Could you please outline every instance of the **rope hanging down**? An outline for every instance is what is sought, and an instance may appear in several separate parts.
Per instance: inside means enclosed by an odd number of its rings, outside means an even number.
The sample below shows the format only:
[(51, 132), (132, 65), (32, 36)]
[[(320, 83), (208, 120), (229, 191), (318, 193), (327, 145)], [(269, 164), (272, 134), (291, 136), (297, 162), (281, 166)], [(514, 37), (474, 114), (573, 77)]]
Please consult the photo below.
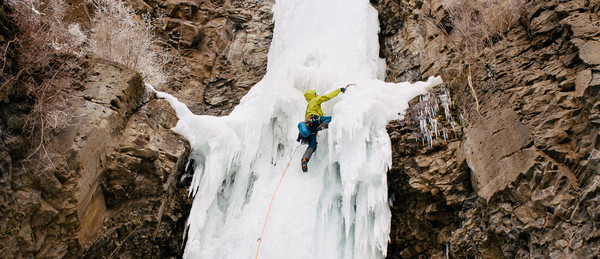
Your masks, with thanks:
[(278, 189), (287, 170), (296, 152), (300, 145), (298, 145), (294, 150), (291, 157), (286, 166), (278, 184), (270, 202), (266, 218), (263, 227), (260, 238), (259, 237), (257, 241), (259, 241), (258, 247), (256, 255), (256, 258), (258, 258), (261, 242), (262, 244), (262, 239), (266, 226), (270, 212), (272, 204)]

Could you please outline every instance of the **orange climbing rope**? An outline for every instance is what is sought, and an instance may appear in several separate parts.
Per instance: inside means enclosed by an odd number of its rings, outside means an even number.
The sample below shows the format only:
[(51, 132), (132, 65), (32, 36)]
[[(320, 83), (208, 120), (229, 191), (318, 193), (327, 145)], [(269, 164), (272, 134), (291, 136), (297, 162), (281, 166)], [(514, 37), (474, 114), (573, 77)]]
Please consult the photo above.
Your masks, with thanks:
[(274, 193), (270, 202), (266, 218), (263, 227), (260, 238), (258, 240), (259, 242), (257, 251), (256, 256), (257, 259), (259, 254), (260, 248), (260, 246), (262, 242), (262, 238), (266, 227), (267, 222), (270, 212), (272, 204), (278, 189), (287, 170), (289, 166), (296, 151), (300, 145), (298, 145), (294, 150), (291, 157), (286, 166)]

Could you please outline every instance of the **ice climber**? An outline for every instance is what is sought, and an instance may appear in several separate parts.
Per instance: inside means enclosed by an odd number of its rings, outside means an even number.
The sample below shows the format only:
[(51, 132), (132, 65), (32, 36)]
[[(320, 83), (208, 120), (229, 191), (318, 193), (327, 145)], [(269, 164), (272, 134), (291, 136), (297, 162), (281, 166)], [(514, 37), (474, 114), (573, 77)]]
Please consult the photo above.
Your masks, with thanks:
[(321, 108), (321, 104), (337, 96), (340, 92), (344, 93), (347, 87), (354, 84), (348, 84), (345, 88), (341, 88), (334, 90), (327, 94), (319, 96), (314, 89), (307, 90), (304, 94), (304, 96), (308, 103), (305, 115), (305, 121), (298, 125), (300, 132), (298, 140), (304, 143), (308, 143), (308, 147), (305, 152), (301, 160), (301, 166), (304, 173), (308, 171), (307, 165), (313, 153), (317, 148), (317, 132), (323, 129), (327, 129), (332, 117), (330, 116), (324, 116)]

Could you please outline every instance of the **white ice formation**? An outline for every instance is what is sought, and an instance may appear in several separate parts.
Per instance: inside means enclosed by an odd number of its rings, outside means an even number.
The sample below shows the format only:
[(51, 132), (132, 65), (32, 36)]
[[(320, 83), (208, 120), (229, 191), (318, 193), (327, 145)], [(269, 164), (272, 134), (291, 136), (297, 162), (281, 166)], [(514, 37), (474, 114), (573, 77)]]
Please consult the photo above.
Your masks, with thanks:
[(256, 254), (258, 242), (271, 198), (292, 152), (297, 146), (297, 123), (303, 120), (306, 107), (303, 91), (314, 88), (320, 95), (355, 82), (345, 93), (322, 105), (325, 114), (334, 116), (329, 129), (320, 132), (318, 138), (319, 146), (309, 164), (309, 173), (301, 173), (300, 158), (307, 146), (301, 146), (295, 154), (274, 200), (259, 254), (259, 258), (385, 258), (390, 228), (390, 211), (388, 205), (386, 171), (391, 165), (391, 146), (385, 125), (391, 120), (401, 118), (409, 100), (441, 82), (439, 77), (416, 83), (384, 83), (385, 62), (378, 57), (378, 13), (367, 0), (277, 0), (274, 6), (274, 35), (268, 56), (268, 67), (266, 76), (251, 89), (229, 116), (221, 117), (193, 115), (187, 107), (168, 94), (159, 93), (159, 97), (167, 99), (176, 110), (179, 121), (174, 130), (187, 138), (193, 149), (191, 156), (197, 164), (189, 192), (195, 196), (188, 222), (189, 228), (185, 252), (185, 258), (253, 258)]

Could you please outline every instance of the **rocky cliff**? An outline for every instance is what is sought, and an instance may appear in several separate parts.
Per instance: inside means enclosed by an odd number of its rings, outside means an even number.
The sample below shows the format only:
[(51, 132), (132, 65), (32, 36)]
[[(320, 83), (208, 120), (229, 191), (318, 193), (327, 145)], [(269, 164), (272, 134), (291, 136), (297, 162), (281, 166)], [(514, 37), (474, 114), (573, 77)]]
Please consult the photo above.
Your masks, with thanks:
[(200, 0), (196, 1), (178, 0), (126, 0), (129, 4), (141, 14), (147, 13), (152, 15), (157, 31), (165, 45), (175, 50), (179, 56), (172, 65), (174, 72), (179, 75), (168, 83), (164, 90), (172, 93), (189, 107), (191, 111), (197, 114), (220, 115), (227, 115), (252, 86), (261, 79), (266, 72), (267, 54), (273, 32), (272, 12), (271, 10), (274, 0), (261, 1), (257, 0), (247, 1)]
[[(467, 58), (457, 42), (456, 29), (444, 1), (372, 0), (381, 17), (381, 56), (387, 60), (387, 81), (419, 80), (432, 75), (443, 75), (445, 89), (436, 89), (432, 95), (413, 100), (404, 121), (392, 122), (388, 127), (393, 147), (393, 165), (388, 174), (389, 196), (392, 202), (391, 242), (388, 249), (388, 258), (438, 257), (592, 257), (598, 254), (600, 232), (598, 203), (600, 144), (598, 134), (600, 125), (598, 92), (600, 85), (600, 2), (596, 0), (571, 0), (526, 1), (518, 22), (500, 37), (494, 37), (475, 58)], [(64, 257), (178, 257), (182, 252), (184, 224), (190, 204), (184, 172), (190, 147), (182, 137), (169, 130), (177, 120), (169, 105), (146, 92), (140, 75), (117, 64), (95, 59), (80, 60), (80, 69), (72, 72), (77, 81), (66, 92), (62, 125), (53, 131), (45, 146), (51, 151), (32, 156), (27, 148), (30, 139), (20, 136), (24, 117), (32, 110), (25, 97), (1, 92), (0, 121), (0, 212), (4, 219), (0, 223), (0, 254), (21, 257), (57, 258)], [(139, 14), (150, 14), (165, 47), (176, 50), (180, 57), (170, 65), (180, 74), (160, 89), (174, 94), (198, 114), (223, 115), (229, 113), (239, 100), (265, 73), (267, 52), (272, 34), (271, 7), (274, 1), (231, 1), (127, 0)], [(422, 108), (440, 107), (432, 117), (439, 125), (437, 139), (429, 128), (421, 128)], [(17, 32), (0, 10), (2, 47)], [(12, 60), (17, 55), (10, 46), (6, 48), (2, 73), (13, 73), (18, 65)], [(442, 100), (452, 100), (447, 110), (441, 106)], [(66, 1), (77, 7), (80, 1)]]
[[(190, 148), (185, 139), (169, 130), (177, 123), (175, 115), (166, 102), (157, 100), (145, 91), (140, 75), (119, 65), (99, 60), (87, 60), (82, 65), (82, 83), (69, 90), (63, 104), (69, 115), (62, 126), (57, 128), (44, 147), (47, 151), (43, 156), (33, 155), (25, 158), (18, 156), (18, 150), (11, 150), (5, 158), (9, 163), (8, 170), (2, 172), (2, 211), (3, 217), (2, 254), (23, 257), (55, 258), (88, 256), (95, 257), (109, 257), (118, 251), (119, 247), (136, 242), (143, 242), (151, 249), (145, 250), (145, 254), (162, 254), (179, 250), (176, 240), (180, 240), (183, 229), (159, 230), (178, 221), (185, 221), (181, 217), (186, 196), (185, 191), (177, 188)], [(17, 108), (22, 104), (12, 102), (2, 108), (5, 126), (12, 125), (17, 119), (10, 112), (25, 113)], [(4, 143), (10, 148), (17, 137), (5, 132)], [(124, 249), (118, 254), (141, 253), (133, 249)]]
[(589, 257), (598, 255), (598, 223), (597, 198), (599, 164), (598, 117), (600, 75), (598, 49), (600, 37), (599, 1), (526, 1), (518, 24), (510, 28), (502, 38), (496, 39), (473, 60), (460, 57), (464, 50), (456, 49), (454, 25), (449, 22), (449, 13), (443, 1), (378, 1), (382, 31), (380, 37), (382, 44), (381, 54), (388, 62), (388, 80), (410, 80), (441, 74), (454, 100), (456, 113), (460, 115), (463, 136), (455, 138), (434, 140), (431, 145), (418, 145), (414, 136), (420, 131), (410, 117), (404, 122), (390, 125), (389, 130), (394, 147), (394, 165), (388, 176), (390, 197), (395, 197), (393, 209), (392, 241), (388, 254), (388, 258), (425, 257), (556, 257)]
[[(68, 76), (75, 79), (61, 94), (64, 103), (60, 104), (60, 126), (55, 127), (40, 147), (43, 151), (32, 155), (31, 146), (38, 142), (23, 136), (24, 119), (33, 111), (28, 96), (12, 91), (2, 92), (0, 128), (0, 182), (2, 186), (0, 211), (4, 219), (0, 224), (0, 254), (16, 257), (58, 258), (69, 257), (114, 258), (136, 258), (148, 256), (155, 258), (181, 257), (183, 250), (183, 235), (191, 200), (188, 196), (189, 174), (185, 169), (190, 148), (186, 140), (169, 129), (178, 121), (171, 107), (146, 89), (140, 75), (118, 64), (96, 59), (71, 58), (76, 64)], [(174, 77), (167, 85), (158, 88), (176, 95), (198, 114), (223, 115), (229, 113), (251, 86), (261, 79), (266, 70), (266, 56), (272, 33), (271, 8), (274, 1), (125, 1), (141, 16), (150, 15), (164, 47), (178, 53), (170, 64)], [(6, 49), (3, 60), (2, 83), (20, 69), (14, 61), (20, 55), (8, 41), (19, 36), (19, 31), (7, 16), (3, 3), (0, 14), (2, 35), (0, 42)], [(92, 8), (77, 0), (68, 0), (65, 19), (89, 26), (84, 10)]]

